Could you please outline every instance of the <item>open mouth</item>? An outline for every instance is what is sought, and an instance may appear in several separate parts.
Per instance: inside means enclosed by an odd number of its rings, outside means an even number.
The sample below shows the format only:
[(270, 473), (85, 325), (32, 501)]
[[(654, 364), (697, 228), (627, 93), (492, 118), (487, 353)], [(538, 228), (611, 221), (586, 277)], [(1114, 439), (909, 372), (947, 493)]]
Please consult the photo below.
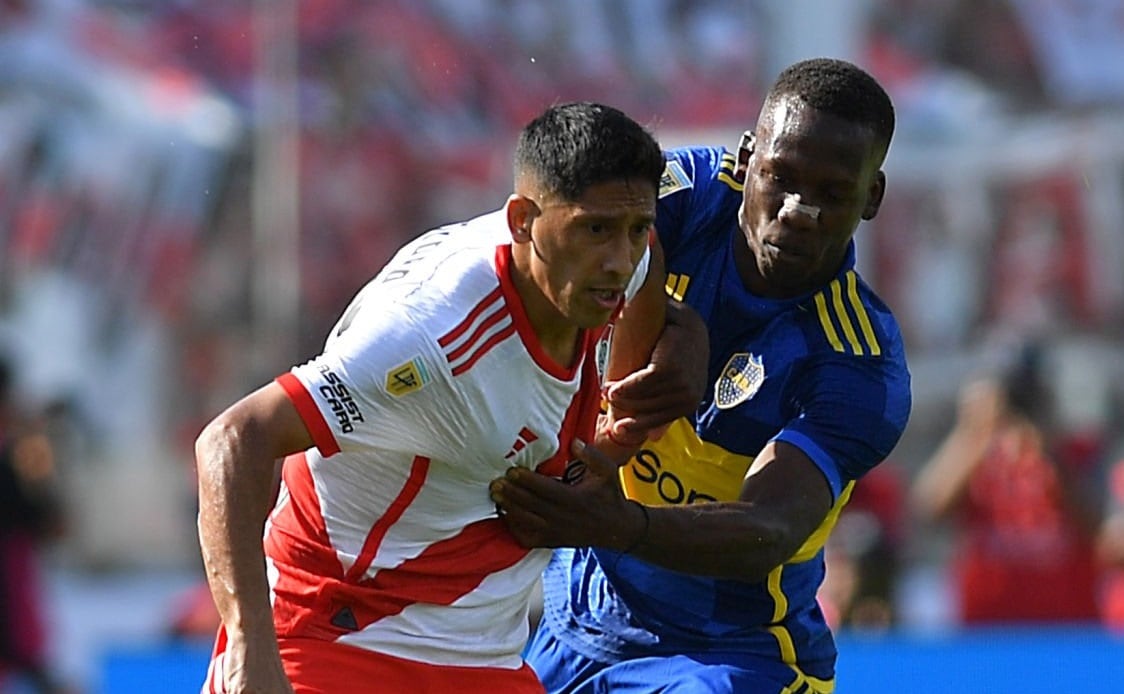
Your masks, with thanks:
[(615, 309), (619, 304), (623, 296), (623, 291), (615, 289), (594, 289), (590, 292), (596, 302), (604, 308), (610, 309)]

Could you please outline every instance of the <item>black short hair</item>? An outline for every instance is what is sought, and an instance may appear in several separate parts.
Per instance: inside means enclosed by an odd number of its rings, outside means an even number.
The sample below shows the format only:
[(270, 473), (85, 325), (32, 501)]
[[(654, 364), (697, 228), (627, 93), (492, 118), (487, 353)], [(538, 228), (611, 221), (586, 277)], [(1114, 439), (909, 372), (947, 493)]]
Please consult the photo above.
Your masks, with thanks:
[(1054, 405), (1046, 371), (1046, 346), (1038, 341), (1029, 340), (1017, 348), (1012, 360), (999, 373), (999, 383), (1005, 395), (1008, 408), (1015, 413), (1043, 424), (1050, 415)]
[(881, 144), (888, 149), (895, 127), (895, 115), (891, 99), (879, 83), (868, 73), (854, 64), (840, 59), (816, 58), (794, 63), (781, 72), (766, 95), (765, 104), (769, 105), (782, 98), (794, 96), (817, 110), (827, 112), (853, 123), (869, 127)]
[(568, 200), (576, 200), (592, 185), (625, 179), (650, 181), (656, 191), (665, 166), (664, 155), (657, 141), (646, 129), (618, 109), (594, 102), (572, 102), (553, 106), (529, 123), (521, 132), (515, 152), (514, 167), (517, 180), (522, 176), (531, 176), (548, 190)]

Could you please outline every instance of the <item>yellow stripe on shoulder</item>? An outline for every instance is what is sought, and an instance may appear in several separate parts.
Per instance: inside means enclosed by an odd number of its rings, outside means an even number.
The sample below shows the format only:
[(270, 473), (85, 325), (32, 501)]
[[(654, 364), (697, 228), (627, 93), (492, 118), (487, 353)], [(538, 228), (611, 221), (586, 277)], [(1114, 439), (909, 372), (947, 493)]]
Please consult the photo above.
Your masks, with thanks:
[(718, 180), (724, 183), (732, 189), (738, 192), (742, 192), (744, 189), (744, 184), (738, 181), (731, 175), (721, 171), (717, 176)]
[(664, 291), (675, 300), (681, 302), (683, 301), (690, 281), (690, 277), (686, 275), (682, 275), (674, 273), (668, 273)]
[(853, 270), (849, 270), (846, 275), (848, 299), (859, 323), (863, 335), (871, 355), (878, 357), (881, 353), (881, 348), (865, 307), (860, 298), (857, 289), (857, 273)]
[(814, 299), (820, 324), (829, 343), (836, 352), (853, 354), (859, 356), (867, 355), (880, 356), (882, 351), (868, 312), (858, 292), (856, 273), (852, 270), (845, 274), (846, 288), (839, 279), (834, 280), (823, 290), (815, 295)]
[(836, 352), (843, 352), (844, 348), (835, 329), (832, 318), (828, 308), (827, 300), (822, 290), (815, 295), (814, 299), (821, 326), (829, 343)]
[(839, 280), (833, 280), (829, 286), (832, 296), (832, 304), (836, 316), (853, 354), (862, 356), (865, 353), (863, 347), (859, 342), (851, 319), (844, 306), (842, 286)]
[(720, 182), (724, 183), (732, 189), (741, 193), (744, 189), (744, 183), (735, 179), (735, 174), (737, 166), (737, 157), (732, 153), (727, 152), (722, 155), (719, 165), (719, 172), (716, 177)]

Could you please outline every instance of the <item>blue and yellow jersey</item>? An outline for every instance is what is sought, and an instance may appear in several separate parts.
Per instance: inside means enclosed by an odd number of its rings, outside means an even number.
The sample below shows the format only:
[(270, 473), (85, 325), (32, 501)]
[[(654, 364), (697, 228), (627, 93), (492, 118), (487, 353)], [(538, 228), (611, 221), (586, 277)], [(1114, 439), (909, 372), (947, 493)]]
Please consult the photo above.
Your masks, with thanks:
[(760, 584), (684, 575), (604, 550), (559, 551), (546, 574), (547, 616), (557, 634), (580, 652), (602, 661), (656, 653), (719, 651), (783, 659), (812, 681), (831, 681), (836, 648), (814, 597), (824, 577), (823, 545), (856, 480), (890, 453), (905, 427), (911, 405), (910, 382), (898, 326), (890, 311), (854, 271), (854, 246), (836, 277), (818, 292), (780, 301), (755, 296), (744, 287), (734, 265), (733, 244), (743, 242), (737, 219), (742, 187), (733, 176), (735, 155), (719, 148), (695, 148), (670, 151), (658, 209), (657, 228), (666, 256), (669, 293), (698, 310), (710, 329), (709, 390), (692, 419), (680, 419), (658, 442), (650, 442), (621, 471), (626, 495), (650, 505), (736, 500), (754, 456), (770, 441), (779, 440), (797, 446), (821, 469), (830, 486), (835, 503), (820, 529), (785, 563)]

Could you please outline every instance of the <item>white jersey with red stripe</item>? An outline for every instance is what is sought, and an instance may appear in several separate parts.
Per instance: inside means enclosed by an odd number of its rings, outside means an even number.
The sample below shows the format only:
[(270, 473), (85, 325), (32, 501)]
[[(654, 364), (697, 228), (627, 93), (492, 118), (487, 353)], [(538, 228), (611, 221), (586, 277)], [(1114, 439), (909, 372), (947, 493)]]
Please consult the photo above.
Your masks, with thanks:
[[(521, 548), (504, 527), (488, 495), (488, 483), (514, 464), (562, 477), (574, 436), (591, 437), (600, 405), (599, 340), (602, 331), (584, 331), (582, 353), (572, 367), (560, 367), (547, 356), (534, 335), (511, 280), (511, 239), (503, 210), (426, 233), (403, 248), (357, 296), (331, 334), (321, 355), (277, 379), (298, 409), (317, 446), (285, 461), (282, 490), (264, 534), (269, 577), (278, 636), (326, 639), (413, 660), (442, 665), (518, 668), (527, 632), (528, 599), (551, 552)], [(647, 273), (647, 252), (626, 293), (634, 296)]]

